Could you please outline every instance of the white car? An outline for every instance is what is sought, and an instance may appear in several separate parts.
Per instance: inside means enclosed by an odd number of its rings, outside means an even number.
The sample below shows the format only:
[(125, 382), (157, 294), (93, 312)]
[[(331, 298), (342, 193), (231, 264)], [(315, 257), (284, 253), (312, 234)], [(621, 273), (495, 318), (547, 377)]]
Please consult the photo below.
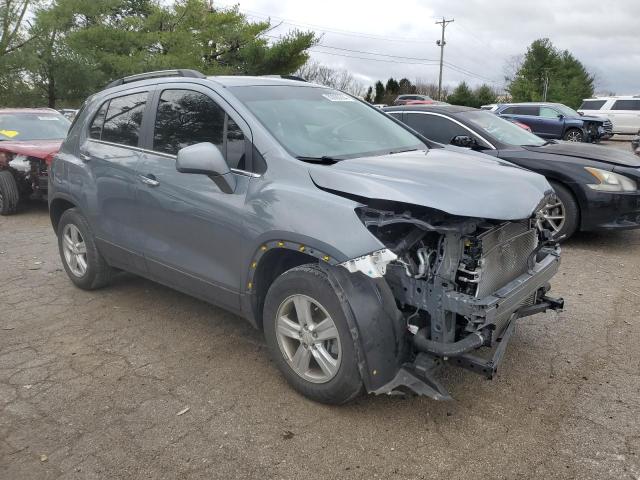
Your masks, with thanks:
[(636, 134), (640, 128), (640, 95), (634, 96), (623, 96), (601, 97), (588, 99), (584, 99), (582, 104), (578, 110), (579, 113), (586, 115), (601, 116), (605, 116), (613, 123), (613, 134)]

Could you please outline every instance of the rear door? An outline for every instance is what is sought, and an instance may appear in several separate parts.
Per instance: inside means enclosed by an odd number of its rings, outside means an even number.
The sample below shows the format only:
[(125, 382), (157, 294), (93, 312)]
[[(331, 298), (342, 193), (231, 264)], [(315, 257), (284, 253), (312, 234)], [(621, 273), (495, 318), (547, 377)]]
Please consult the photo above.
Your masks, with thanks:
[(513, 105), (505, 108), (499, 112), (499, 115), (513, 119), (529, 126), (533, 132), (537, 134), (538, 124), (539, 107), (534, 105)]
[[(149, 105), (149, 91), (144, 89), (138, 89), (125, 93), (116, 94), (104, 102), (91, 120), (87, 136), (80, 146), (80, 157), (86, 164), (93, 178), (92, 188), (94, 192), (87, 191), (90, 206), (87, 210), (101, 252), (111, 264), (139, 273), (146, 271), (141, 249), (141, 241), (142, 235), (135, 195), (136, 189), (136, 166), (141, 159), (140, 138), (146, 111)], [(95, 199), (95, 204), (91, 206), (91, 199)]]
[(640, 98), (636, 99), (621, 99), (615, 100), (611, 108), (611, 113), (610, 117), (613, 124), (615, 134), (616, 133), (633, 134), (637, 133), (640, 128)]
[[(234, 112), (230, 115), (222, 106), (223, 102), (211, 89), (194, 84), (161, 85), (154, 96), (154, 121), (145, 140), (145, 152), (137, 168), (138, 203), (141, 209), (141, 222), (145, 235), (143, 249), (149, 272), (153, 278), (165, 284), (233, 310), (238, 310), (242, 266), (243, 222), (247, 187), (252, 174), (248, 172), (251, 159), (251, 133), (247, 124)], [(183, 147), (202, 142), (211, 142), (222, 151), (237, 180), (237, 185), (233, 194), (224, 193), (207, 175), (179, 173), (175, 168), (176, 154)]]

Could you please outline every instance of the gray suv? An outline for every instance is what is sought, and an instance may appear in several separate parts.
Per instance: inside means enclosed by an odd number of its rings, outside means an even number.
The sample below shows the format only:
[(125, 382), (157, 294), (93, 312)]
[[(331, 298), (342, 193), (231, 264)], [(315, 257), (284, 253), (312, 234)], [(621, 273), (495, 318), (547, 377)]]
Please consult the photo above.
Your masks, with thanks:
[(50, 170), (50, 214), (64, 267), (72, 282), (83, 290), (104, 287), (118, 269), (132, 272), (230, 310), (262, 329), (276, 365), (294, 388), (316, 401), (344, 404), (363, 391), (377, 393), (412, 392), (438, 399), (450, 398), (437, 373), (447, 363), (492, 378), (518, 318), (562, 307), (562, 301), (548, 296), (549, 282), (559, 267), (559, 249), (547, 231), (536, 229), (536, 213), (554, 193), (544, 177), (498, 160), (432, 144), (381, 111), (339, 91), (299, 81), (269, 77), (206, 77), (196, 71), (178, 70), (139, 75), (117, 80), (85, 102)]

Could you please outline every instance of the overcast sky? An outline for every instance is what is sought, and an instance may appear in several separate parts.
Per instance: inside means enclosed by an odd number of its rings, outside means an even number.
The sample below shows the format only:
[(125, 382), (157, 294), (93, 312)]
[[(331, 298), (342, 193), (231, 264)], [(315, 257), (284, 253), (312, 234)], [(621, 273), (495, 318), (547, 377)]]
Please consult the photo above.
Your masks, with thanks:
[[(312, 49), (311, 56), (324, 64), (347, 69), (368, 85), (379, 79), (386, 80), (389, 76), (437, 82), (438, 74), (439, 49), (435, 43), (440, 37), (440, 26), (434, 23), (443, 17), (456, 19), (446, 29), (445, 61), (451, 66), (444, 69), (443, 83), (456, 86), (462, 79), (474, 85), (488, 81), (499, 87), (504, 86), (505, 65), (513, 56), (524, 53), (533, 40), (547, 36), (558, 48), (570, 50), (596, 77), (596, 92), (614, 91), (618, 94), (640, 94), (640, 0), (534, 0), (402, 0), (398, 1), (358, 0), (240, 0), (239, 5), (241, 11), (256, 20), (271, 16), (272, 23), (285, 22), (270, 34), (278, 35), (295, 28), (313, 30), (322, 35), (321, 46)], [(235, 4), (234, 0), (214, 1), (215, 5), (226, 6)]]

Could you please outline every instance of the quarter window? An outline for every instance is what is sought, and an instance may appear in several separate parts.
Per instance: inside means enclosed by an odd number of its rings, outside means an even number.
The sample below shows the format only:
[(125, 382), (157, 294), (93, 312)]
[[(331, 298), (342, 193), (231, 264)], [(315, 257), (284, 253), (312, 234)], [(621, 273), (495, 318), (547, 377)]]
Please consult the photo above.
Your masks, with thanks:
[(109, 103), (108, 101), (102, 104), (102, 105), (96, 114), (90, 126), (89, 130), (89, 134), (90, 138), (101, 139), (104, 122), (107, 109)]
[[(104, 122), (100, 138), (105, 141), (132, 146), (137, 146), (147, 97), (147, 92), (142, 92), (111, 99), (109, 102), (104, 118)], [(99, 114), (94, 121), (99, 120)]]
[(625, 110), (640, 111), (640, 100), (616, 100), (612, 107), (612, 110)]
[(583, 101), (579, 109), (582, 110), (600, 110), (600, 109), (606, 102), (606, 100), (586, 100), (588, 101)]

